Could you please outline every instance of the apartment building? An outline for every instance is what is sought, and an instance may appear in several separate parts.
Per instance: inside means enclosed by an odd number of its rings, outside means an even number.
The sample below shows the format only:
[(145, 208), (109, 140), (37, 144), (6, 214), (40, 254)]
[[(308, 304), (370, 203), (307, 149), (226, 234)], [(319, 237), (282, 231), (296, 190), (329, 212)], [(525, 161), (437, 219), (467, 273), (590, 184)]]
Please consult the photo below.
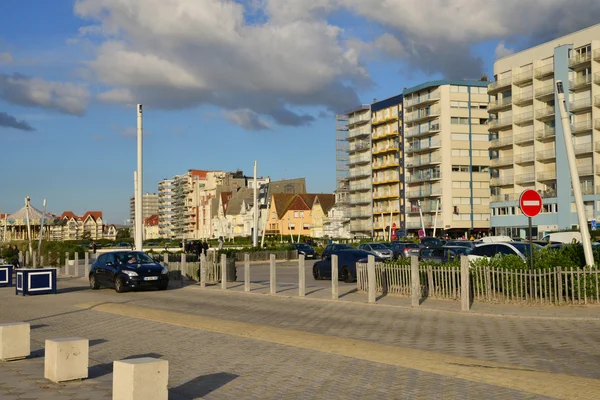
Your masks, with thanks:
[(442, 80), (429, 82), (404, 90), (404, 110), (403, 117), (404, 153), (406, 213), (406, 228), (408, 233), (416, 234), (423, 226), (427, 235), (444, 233), (454, 238), (489, 231), (490, 174), (489, 169), (490, 162), (488, 150), (489, 143), (487, 126), (488, 116), (487, 111), (488, 105), (487, 82), (468, 80)]
[[(158, 214), (159, 200), (159, 195), (154, 193), (145, 193), (142, 197), (142, 221), (143, 221), (152, 215)], [(135, 198), (133, 195), (130, 199), (130, 219), (134, 228), (135, 228)]]
[(404, 205), (404, 172), (401, 163), (403, 156), (402, 119), (403, 95), (398, 95), (382, 101), (374, 102), (371, 106), (371, 147), (372, 189), (373, 237), (382, 240), (391, 240), (392, 232), (392, 226), (396, 226), (397, 231), (403, 232), (405, 228), (404, 219), (405, 214)]
[(373, 219), (372, 206), (372, 177), (371, 130), (371, 109), (369, 105), (363, 105), (348, 112), (348, 151), (349, 155), (348, 159), (349, 175), (350, 227), (351, 234), (356, 237), (372, 237), (373, 230), (372, 217)]
[(164, 238), (174, 238), (174, 203), (173, 195), (174, 193), (174, 179), (164, 179), (158, 183), (158, 219), (159, 237)]
[[(495, 81), (489, 84), (488, 93), (492, 98), (488, 110), (492, 118), (489, 127), (491, 138), (491, 225), (495, 233), (516, 236), (525, 236), (528, 223), (528, 218), (521, 214), (518, 204), (520, 194), (526, 189), (538, 190), (544, 200), (541, 214), (533, 219), (534, 234), (578, 226), (571, 186), (571, 179), (565, 148), (565, 139), (573, 141), (587, 216), (589, 221), (599, 216), (600, 198), (600, 28), (599, 24), (498, 60), (494, 64)], [(572, 138), (566, 138), (561, 122), (555, 91), (555, 83), (558, 79), (563, 82), (571, 126)]]

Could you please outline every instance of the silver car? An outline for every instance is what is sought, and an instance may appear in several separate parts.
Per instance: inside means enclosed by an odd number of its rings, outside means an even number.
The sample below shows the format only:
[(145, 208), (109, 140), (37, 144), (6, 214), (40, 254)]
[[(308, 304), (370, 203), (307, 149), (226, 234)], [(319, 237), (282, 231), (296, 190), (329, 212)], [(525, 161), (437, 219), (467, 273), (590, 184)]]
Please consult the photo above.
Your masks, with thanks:
[(382, 243), (363, 243), (358, 246), (358, 249), (367, 251), (371, 252), (380, 257), (387, 260), (393, 258), (393, 251)]

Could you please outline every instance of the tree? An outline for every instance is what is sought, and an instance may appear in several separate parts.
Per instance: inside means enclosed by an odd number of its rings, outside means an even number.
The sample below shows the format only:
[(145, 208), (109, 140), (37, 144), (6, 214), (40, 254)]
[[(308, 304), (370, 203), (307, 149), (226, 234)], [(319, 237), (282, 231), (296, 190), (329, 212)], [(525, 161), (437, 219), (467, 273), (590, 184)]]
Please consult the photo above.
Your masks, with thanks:
[(131, 234), (130, 228), (122, 228), (117, 231), (116, 239), (117, 241), (128, 240), (132, 239)]

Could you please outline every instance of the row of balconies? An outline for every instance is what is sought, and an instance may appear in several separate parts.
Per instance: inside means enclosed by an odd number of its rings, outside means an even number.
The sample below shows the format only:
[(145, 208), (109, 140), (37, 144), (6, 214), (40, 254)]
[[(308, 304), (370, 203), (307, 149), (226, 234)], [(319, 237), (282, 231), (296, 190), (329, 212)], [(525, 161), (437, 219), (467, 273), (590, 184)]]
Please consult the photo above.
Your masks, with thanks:
[(392, 198), (398, 198), (400, 194), (399, 190), (397, 188), (395, 189), (385, 188), (387, 189), (378, 189), (373, 192), (373, 199)]
[(359, 141), (354, 141), (349, 144), (349, 151), (352, 152), (368, 149), (370, 148), (371, 144), (369, 140), (357, 140)]
[(429, 154), (420, 156), (416, 156), (409, 158), (405, 159), (405, 168), (411, 168), (427, 165), (437, 164), (441, 163), (441, 155), (434, 153)]
[(441, 98), (441, 94), (439, 90), (434, 90), (433, 92), (427, 93), (415, 94), (407, 99), (406, 104), (405, 102), (407, 108), (411, 108), (420, 105), (424, 105), (427, 103), (431, 103), (436, 101)]
[(376, 130), (372, 132), (372, 140), (377, 140), (388, 137), (396, 137), (398, 136), (398, 132), (397, 128), (388, 126), (385, 127), (381, 127)]
[(392, 167), (399, 167), (400, 163), (400, 162), (399, 158), (389, 158), (385, 160), (378, 160), (373, 162), (372, 165), (372, 169), (374, 170)]
[(409, 175), (405, 177), (405, 181), (407, 184), (421, 182), (436, 180), (440, 180), (442, 177), (442, 172), (436, 169), (431, 170), (418, 171), (413, 174)]
[[(512, 176), (508, 176), (492, 178), (490, 182), (490, 186), (510, 186), (514, 184), (523, 184), (535, 182), (536, 180), (540, 182), (555, 181), (557, 176), (556, 170), (549, 170), (545, 171), (541, 171), (536, 173), (529, 173)], [(595, 175), (600, 175), (600, 164), (595, 165), (595, 169), (593, 165), (586, 165), (578, 166), (577, 170), (580, 177), (587, 177)]]
[(405, 150), (407, 154), (409, 153), (413, 153), (435, 149), (441, 147), (441, 140), (437, 139), (436, 140), (424, 141), (417, 141), (409, 145)]
[(440, 130), (440, 126), (439, 122), (435, 122), (424, 128), (420, 127), (411, 128), (405, 131), (405, 138), (407, 138), (423, 136), (435, 133), (438, 133)]
[(372, 170), (370, 167), (362, 167), (358, 168), (351, 168), (349, 172), (349, 174), (350, 178), (354, 178), (367, 177), (371, 176)]
[(371, 162), (371, 154), (367, 153), (362, 153), (364, 154), (356, 155), (351, 155), (349, 158), (349, 164), (351, 165), (369, 163)]
[(439, 207), (439, 212), (441, 212), (441, 202), (438, 202), (438, 200), (428, 200), (420, 202), (420, 208), (417, 202), (413, 202), (411, 206), (406, 208), (408, 213), (415, 213), (424, 212), (422, 213), (435, 212)]
[(433, 118), (439, 116), (441, 112), (441, 108), (438, 106), (434, 106), (428, 108), (420, 109), (407, 114), (406, 113), (405, 120), (406, 123), (414, 123), (418, 122), (423, 121), (429, 118)]
[(419, 188), (419, 189), (407, 191), (406, 194), (406, 198), (410, 199), (412, 198), (416, 199), (420, 198), (433, 197), (438, 197), (442, 195), (442, 189), (441, 185), (433, 185), (429, 186), (424, 186)]
[(399, 182), (399, 173), (395, 171), (388, 171), (385, 173), (378, 173), (374, 175), (373, 180), (373, 185)]
[(373, 146), (372, 150), (372, 154), (376, 154), (383, 153), (391, 151), (398, 151), (399, 149), (399, 142), (397, 141), (393, 141), (391, 142), (383, 143), (378, 143)]

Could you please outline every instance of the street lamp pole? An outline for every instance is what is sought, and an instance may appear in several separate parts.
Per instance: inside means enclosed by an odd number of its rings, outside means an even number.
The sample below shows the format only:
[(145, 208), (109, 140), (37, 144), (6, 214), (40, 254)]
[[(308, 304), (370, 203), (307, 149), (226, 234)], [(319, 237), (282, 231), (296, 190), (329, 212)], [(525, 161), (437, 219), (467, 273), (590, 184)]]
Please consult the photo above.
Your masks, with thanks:
[(143, 212), (142, 213), (143, 203), (142, 197), (143, 189), (143, 152), (143, 143), (142, 108), (142, 104), (138, 104), (137, 107), (137, 172), (135, 192), (135, 248), (138, 252), (143, 250), (143, 228), (142, 224)]

